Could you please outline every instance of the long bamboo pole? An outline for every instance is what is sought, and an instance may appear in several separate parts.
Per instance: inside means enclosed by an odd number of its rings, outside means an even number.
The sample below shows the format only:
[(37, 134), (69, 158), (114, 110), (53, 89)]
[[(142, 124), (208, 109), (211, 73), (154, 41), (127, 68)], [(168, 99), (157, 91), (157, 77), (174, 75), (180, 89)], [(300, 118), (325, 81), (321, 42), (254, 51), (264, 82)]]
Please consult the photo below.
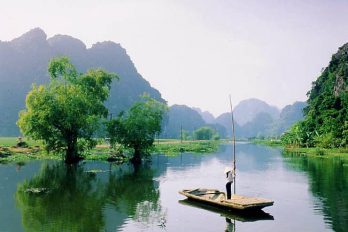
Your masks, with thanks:
[(232, 104), (231, 95), (229, 95), (230, 105), (231, 116), (232, 128), (232, 134), (233, 150), (233, 165), (234, 181), (234, 194), (236, 194), (236, 160), (235, 143), (235, 128), (234, 124), (233, 109)]

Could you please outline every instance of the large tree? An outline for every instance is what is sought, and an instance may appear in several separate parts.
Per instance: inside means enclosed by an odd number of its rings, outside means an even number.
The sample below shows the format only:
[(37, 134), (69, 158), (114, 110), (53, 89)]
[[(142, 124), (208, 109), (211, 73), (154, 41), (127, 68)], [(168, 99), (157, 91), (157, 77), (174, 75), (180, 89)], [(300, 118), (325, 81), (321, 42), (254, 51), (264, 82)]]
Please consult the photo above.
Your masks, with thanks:
[(160, 133), (161, 129), (161, 125), (164, 115), (167, 110), (167, 106), (165, 104), (158, 101), (147, 96), (144, 96), (143, 101), (134, 103), (128, 112), (123, 112), (115, 119), (110, 120), (107, 124), (107, 131), (113, 145), (116, 142), (126, 147), (134, 150), (134, 154), (131, 160), (134, 163), (140, 163), (142, 155), (147, 154), (148, 149), (153, 145), (154, 139), (156, 134)]
[(20, 112), (18, 124), (23, 134), (37, 140), (42, 140), (46, 146), (48, 151), (65, 152), (65, 162), (72, 163), (79, 161), (79, 155), (84, 149), (92, 147), (95, 143), (93, 135), (97, 129), (101, 118), (106, 117), (109, 112), (103, 103), (108, 98), (111, 83), (113, 79), (118, 77), (115, 74), (109, 73), (101, 69), (92, 69), (83, 74), (78, 73), (67, 57), (53, 58), (49, 64), (50, 83), (46, 85), (33, 86), (26, 98), (26, 109)]

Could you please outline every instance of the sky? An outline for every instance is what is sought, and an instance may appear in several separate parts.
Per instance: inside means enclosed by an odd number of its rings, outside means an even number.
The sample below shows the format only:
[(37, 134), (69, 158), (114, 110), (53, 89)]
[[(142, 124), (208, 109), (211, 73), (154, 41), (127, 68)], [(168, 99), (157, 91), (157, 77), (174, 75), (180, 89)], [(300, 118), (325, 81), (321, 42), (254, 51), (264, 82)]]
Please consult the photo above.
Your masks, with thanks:
[(333, 53), (337, 52), (338, 48), (348, 41), (348, 1), (344, 0), (215, 0), (35, 0), (28, 1), (19, 0), (0, 0), (0, 41), (11, 40), (36, 27), (42, 28), (49, 37), (59, 34), (70, 35), (81, 40), (89, 47), (98, 42), (110, 40), (121, 44), (127, 51), (138, 71), (151, 85), (160, 91), (169, 104), (183, 104), (207, 110), (216, 116), (229, 110), (228, 96), (231, 95), (234, 105), (245, 99), (258, 98), (280, 108), (298, 101), (304, 101), (313, 81), (319, 76), (322, 69), (327, 66)]

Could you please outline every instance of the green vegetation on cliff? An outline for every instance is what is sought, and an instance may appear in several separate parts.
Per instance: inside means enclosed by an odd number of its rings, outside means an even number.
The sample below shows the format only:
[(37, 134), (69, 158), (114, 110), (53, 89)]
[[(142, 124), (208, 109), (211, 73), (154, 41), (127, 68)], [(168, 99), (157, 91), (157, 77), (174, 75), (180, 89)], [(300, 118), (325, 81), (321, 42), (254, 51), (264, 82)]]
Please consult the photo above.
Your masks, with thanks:
[(282, 140), (284, 143), (303, 147), (312, 147), (316, 146), (325, 148), (344, 147), (348, 147), (348, 43), (341, 47), (340, 47), (337, 53), (333, 55), (328, 67), (326, 67), (316, 81), (313, 82), (311, 90), (307, 93), (308, 99), (307, 101), (308, 105), (304, 111), (305, 115), (305, 119), (296, 124), (286, 133), (282, 136)]

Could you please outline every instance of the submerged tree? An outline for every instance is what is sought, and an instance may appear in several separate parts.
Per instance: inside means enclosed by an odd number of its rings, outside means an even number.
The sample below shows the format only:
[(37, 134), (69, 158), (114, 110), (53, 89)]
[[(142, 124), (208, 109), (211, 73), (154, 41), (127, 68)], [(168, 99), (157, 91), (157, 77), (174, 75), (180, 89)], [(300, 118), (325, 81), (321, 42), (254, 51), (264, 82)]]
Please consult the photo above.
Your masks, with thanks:
[(78, 73), (74, 66), (70, 62), (67, 57), (52, 59), (49, 64), (50, 83), (46, 85), (33, 86), (26, 98), (26, 109), (20, 112), (19, 119), (17, 123), (24, 135), (31, 137), (35, 140), (42, 140), (49, 151), (65, 152), (65, 162), (72, 163), (79, 161), (79, 154), (84, 150), (90, 148), (95, 145), (95, 141), (92, 136), (97, 129), (101, 118), (107, 116), (108, 111), (103, 102), (108, 98), (111, 83), (113, 79), (118, 77), (115, 74), (109, 73), (101, 69), (92, 69), (83, 74)]
[(107, 131), (110, 138), (111, 144), (115, 144), (116, 142), (128, 148), (132, 148), (134, 150), (134, 154), (131, 160), (134, 163), (141, 163), (141, 155), (147, 154), (149, 148), (152, 147), (154, 141), (155, 135), (161, 131), (161, 122), (167, 109), (166, 105), (158, 101), (147, 96), (144, 96), (142, 102), (137, 102), (130, 108), (128, 112), (123, 112), (115, 119), (110, 120), (107, 124)]

